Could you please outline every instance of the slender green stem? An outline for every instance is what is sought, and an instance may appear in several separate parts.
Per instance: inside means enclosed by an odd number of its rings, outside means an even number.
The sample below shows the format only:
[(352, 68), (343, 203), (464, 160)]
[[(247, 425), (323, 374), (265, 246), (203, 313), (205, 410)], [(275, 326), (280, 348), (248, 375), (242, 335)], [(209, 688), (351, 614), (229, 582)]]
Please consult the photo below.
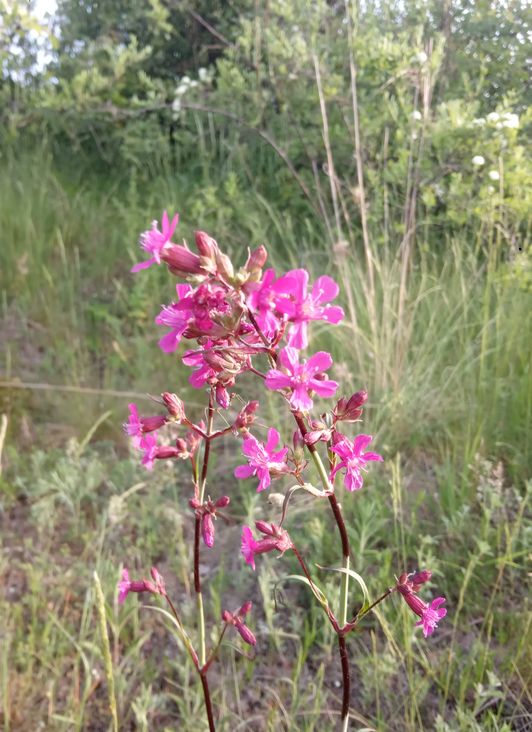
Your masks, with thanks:
[[(331, 493), (328, 498), (340, 534), (342, 545), (342, 566), (345, 571), (341, 573), (339, 625), (338, 638), (343, 680), (342, 723), (342, 732), (347, 732), (349, 721), (350, 674), (344, 629), (347, 623), (347, 613), (349, 586), (350, 552), (349, 541), (345, 524), (339, 504), (333, 491), (333, 486), (330, 481), (327, 471), (319, 454), (314, 445), (307, 445), (309, 452), (320, 477), (324, 490)], [(302, 415), (297, 412), (292, 413), (303, 437), (307, 431)]]
[[(196, 517), (195, 524), (194, 547), (194, 581), (197, 601), (198, 621), (198, 632), (199, 660), (200, 668), (203, 668), (206, 662), (206, 644), (205, 621), (199, 566), (200, 542), (201, 520)], [(199, 501), (203, 504), (207, 479), (211, 440), (209, 438), (212, 432), (214, 416), (214, 391), (211, 389), (209, 400), (206, 437), (205, 442), (203, 462), (200, 481), (200, 490)], [(204, 690), (208, 689), (207, 681), (202, 673), (202, 682)], [(206, 712), (210, 713), (208, 707)], [(209, 717), (209, 725), (211, 720)]]
[[(328, 498), (341, 537), (343, 558), (342, 565), (345, 571), (341, 573), (339, 630), (337, 630), (343, 680), (342, 721), (342, 732), (347, 732), (349, 721), (350, 682), (349, 658), (347, 652), (345, 637), (346, 633), (344, 629), (347, 624), (347, 611), (349, 587), (350, 552), (349, 541), (345, 524), (340, 507), (334, 494), (334, 488), (330, 481), (329, 476), (319, 454), (314, 445), (306, 445), (320, 477), (324, 490), (329, 494)], [(268, 355), (271, 365), (277, 364), (277, 357), (268, 340), (262, 332), (252, 313), (248, 311), (249, 318), (268, 350)], [(296, 411), (291, 411), (303, 438), (307, 432), (305, 423), (302, 414)]]
[(394, 591), (394, 587), (390, 587), (376, 600), (370, 605), (356, 615), (353, 621), (355, 623), (357, 623), (366, 615), (385, 599)]
[(202, 591), (197, 594), (198, 622), (198, 630), (199, 652), (199, 663), (201, 667), (206, 663), (206, 654), (205, 631), (205, 621), (203, 604)]
[(209, 687), (208, 683), (207, 674), (200, 670), (200, 677), (204, 694), (205, 704), (209, 727), (209, 732), (215, 732), (215, 726)]

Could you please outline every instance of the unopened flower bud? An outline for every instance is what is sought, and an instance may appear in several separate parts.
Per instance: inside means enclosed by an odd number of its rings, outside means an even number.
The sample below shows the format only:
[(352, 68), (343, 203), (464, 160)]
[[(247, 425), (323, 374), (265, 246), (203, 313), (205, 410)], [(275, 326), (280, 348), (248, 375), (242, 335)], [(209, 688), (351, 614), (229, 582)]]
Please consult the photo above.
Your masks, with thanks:
[(222, 496), (215, 502), (214, 507), (217, 508), (224, 508), (229, 505), (230, 501), (230, 497), (228, 496)]
[(341, 398), (337, 403), (333, 411), (334, 416), (336, 421), (340, 421), (353, 422), (358, 420), (362, 413), (362, 406), (367, 400), (368, 395), (364, 389), (352, 395), (349, 399), (345, 398)]
[(200, 255), (208, 259), (214, 260), (216, 253), (219, 252), (217, 242), (209, 235), (203, 231), (197, 231), (194, 233), (196, 246)]
[(412, 574), (409, 578), (410, 583), (411, 581), (413, 591), (417, 592), (422, 585), (430, 580), (432, 576), (432, 572), (429, 570), (423, 570)]
[(268, 254), (266, 248), (262, 245), (255, 249), (249, 254), (248, 259), (245, 265), (245, 269), (249, 272), (262, 269), (267, 260)]
[(161, 415), (154, 415), (156, 416), (141, 417), (140, 422), (142, 426), (142, 433), (148, 433), (154, 431), (160, 428), (165, 424), (167, 420), (165, 416)]
[(176, 446), (158, 446), (155, 455), (156, 459), (163, 459), (178, 458), (182, 457), (180, 449)]
[(201, 526), (203, 541), (208, 548), (212, 548), (214, 544), (214, 524), (211, 513), (205, 512), (202, 518)]
[(273, 524), (266, 522), (262, 520), (255, 521), (255, 525), (257, 530), (266, 535), (274, 536), (275, 532), (273, 528)]
[[(188, 445), (189, 455), (193, 455), (196, 451), (202, 441), (202, 437), (194, 430), (189, 430), (191, 431), (187, 432), (186, 443)], [(198, 426), (203, 432), (205, 429), (205, 425), (202, 420)]]
[(245, 429), (249, 427), (256, 419), (255, 414), (259, 406), (259, 402), (255, 400), (245, 405), (245, 406), (238, 414), (233, 425), (235, 429)]
[(178, 452), (178, 457), (181, 459), (186, 459), (192, 455), (189, 451), (187, 441), (181, 438), (177, 438), (175, 444), (176, 448)]
[(217, 269), (219, 273), (226, 280), (231, 281), (234, 276), (234, 268), (231, 261), (228, 256), (220, 252), (218, 252), (216, 256)]
[(221, 408), (225, 409), (229, 408), (230, 404), (230, 397), (229, 393), (225, 387), (218, 383), (215, 388), (216, 401)]
[(304, 437), (304, 442), (308, 445), (312, 445), (319, 441), (326, 441), (330, 440), (332, 432), (323, 421), (314, 420), (310, 423), (312, 428)]
[(256, 644), (256, 638), (252, 632), (244, 623), (236, 622), (235, 625), (236, 629), (244, 641), (250, 645), (255, 646)]
[(246, 601), (237, 612), (238, 615), (243, 616), (245, 615), (251, 610), (252, 606), (252, 601)]
[(181, 245), (173, 245), (164, 249), (161, 253), (161, 258), (168, 266), (170, 271), (178, 276), (185, 277), (190, 274), (202, 274), (203, 270), (199, 256), (192, 252), (187, 248)]
[(225, 623), (233, 625), (245, 642), (253, 646), (256, 644), (256, 639), (254, 635), (244, 622), (244, 616), (250, 611), (252, 604), (250, 601), (245, 603), (239, 610), (234, 613), (224, 610), (222, 613), (222, 619)]
[(182, 421), (185, 417), (184, 403), (176, 394), (168, 392), (163, 392), (161, 396), (166, 407), (170, 415), (178, 421)]
[(150, 571), (151, 576), (155, 583), (157, 592), (162, 595), (166, 595), (166, 590), (164, 578), (163, 578), (155, 567), (152, 567)]
[(292, 441), (293, 446), (296, 451), (304, 449), (305, 441), (299, 429), (294, 431)]

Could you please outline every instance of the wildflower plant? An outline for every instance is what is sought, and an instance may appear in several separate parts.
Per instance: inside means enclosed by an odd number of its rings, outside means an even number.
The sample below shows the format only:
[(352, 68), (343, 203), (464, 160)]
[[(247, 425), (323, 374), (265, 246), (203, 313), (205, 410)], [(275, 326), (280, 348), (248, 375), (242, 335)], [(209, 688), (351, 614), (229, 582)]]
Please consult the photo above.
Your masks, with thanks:
[[(344, 318), (342, 308), (331, 303), (338, 294), (338, 285), (328, 276), (321, 276), (310, 286), (307, 270), (297, 269), (277, 276), (273, 269), (263, 269), (268, 257), (263, 245), (250, 252), (244, 265), (237, 269), (213, 238), (203, 232), (195, 232), (196, 254), (186, 245), (171, 242), (179, 219), (164, 213), (160, 232), (156, 221), (140, 238), (141, 246), (151, 257), (132, 268), (133, 273), (155, 264), (166, 265), (170, 273), (179, 278), (175, 301), (163, 307), (155, 322), (168, 330), (158, 343), (162, 350), (173, 355), (183, 341), (196, 346), (186, 350), (180, 360), (191, 369), (189, 384), (206, 392), (206, 421), (192, 422), (183, 401), (171, 391), (161, 394), (162, 415), (141, 416), (133, 403), (125, 429), (148, 471), (159, 460), (182, 460), (190, 469), (190, 518), (194, 525), (193, 572), (197, 609), (197, 627), (187, 631), (158, 571), (152, 567), (150, 580), (132, 580), (126, 567), (118, 586), (120, 603), (131, 593), (151, 593), (165, 599), (179, 636), (194, 663), (202, 686), (209, 729), (215, 730), (215, 717), (207, 673), (218, 656), (226, 630), (233, 627), (246, 645), (256, 646), (256, 637), (248, 626), (251, 602), (242, 597), (239, 610), (223, 610), (218, 642), (207, 650), (203, 582), (199, 572), (201, 551), (212, 549), (215, 542), (215, 523), (230, 503), (230, 495), (210, 496), (207, 491), (211, 449), (214, 440), (230, 436), (241, 442), (242, 462), (233, 472), (242, 490), (267, 491), (274, 480), (287, 485), (277, 521), (257, 520), (254, 527), (242, 526), (240, 550), (244, 561), (254, 571), (259, 554), (274, 552), (281, 556), (292, 551), (300, 566), (304, 580), (323, 609), (325, 619), (336, 633), (343, 683), (341, 730), (349, 729), (350, 667), (346, 639), (364, 617), (393, 592), (399, 593), (416, 616), (426, 638), (446, 614), (443, 596), (428, 603), (417, 594), (431, 576), (431, 571), (402, 572), (394, 584), (371, 603), (364, 579), (351, 569), (351, 550), (338, 492), (346, 488), (345, 500), (350, 500), (349, 493), (362, 489), (370, 463), (383, 461), (381, 455), (368, 449), (373, 438), (365, 433), (351, 436), (345, 432), (360, 420), (367, 397), (365, 390), (336, 400), (319, 418), (312, 414), (315, 397), (332, 400), (337, 394), (340, 385), (327, 375), (334, 361), (328, 352), (309, 353), (309, 326), (315, 320), (336, 324)], [(304, 537), (292, 536), (290, 524), (290, 499), (296, 490), (304, 490), (317, 501), (327, 501), (337, 528), (341, 554), (339, 605), (335, 606), (317, 584), (306, 553)], [(260, 401), (244, 402), (235, 391), (239, 377), (246, 372), (255, 376), (258, 387), (276, 392), (294, 422), (293, 448), (286, 445), (275, 426), (270, 426), (264, 439), (255, 428)], [(364, 604), (353, 617), (348, 613), (351, 578), (358, 583), (364, 595)], [(162, 433), (172, 430), (171, 442)], [(310, 459), (302, 459), (302, 448)]]

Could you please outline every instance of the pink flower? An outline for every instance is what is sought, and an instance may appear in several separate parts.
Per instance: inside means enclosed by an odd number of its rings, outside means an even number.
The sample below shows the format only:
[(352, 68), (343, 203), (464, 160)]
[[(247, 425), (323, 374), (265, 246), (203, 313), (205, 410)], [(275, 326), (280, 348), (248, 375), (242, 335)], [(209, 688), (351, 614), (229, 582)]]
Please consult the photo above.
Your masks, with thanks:
[(140, 580), (130, 580), (129, 573), (127, 568), (123, 568), (121, 580), (118, 584), (119, 595), (118, 600), (121, 605), (130, 592), (138, 593), (147, 592), (154, 594), (166, 595), (166, 589), (164, 580), (155, 567), (152, 567), (150, 571), (153, 582), (144, 579)]
[(150, 434), (146, 435), (143, 435), (140, 440), (138, 446), (139, 449), (143, 450), (142, 464), (150, 471), (153, 469), (154, 462), (157, 457), (158, 448), (157, 439), (154, 435)]
[(192, 287), (187, 284), (177, 284), (176, 289), (180, 302), (163, 307), (160, 313), (154, 321), (158, 324), (171, 328), (170, 332), (168, 333), (159, 341), (159, 345), (162, 350), (168, 353), (172, 352), (176, 350), (183, 335), (187, 328), (189, 322), (193, 317), (193, 311), (185, 306), (190, 303), (191, 293), (193, 292)]
[(246, 602), (240, 609), (233, 613), (225, 610), (222, 614), (222, 619), (225, 623), (233, 625), (239, 633), (245, 642), (253, 646), (256, 645), (256, 639), (253, 633), (245, 624), (244, 617), (250, 610), (252, 606), (251, 601)]
[(226, 388), (234, 386), (236, 376), (251, 367), (251, 359), (248, 355), (231, 346), (229, 341), (223, 340), (214, 341), (207, 339), (198, 350), (192, 350), (186, 351), (182, 359), (185, 364), (194, 368), (194, 372), (189, 378), (189, 383), (195, 388), (201, 388), (206, 383), (215, 386), (216, 402), (223, 408), (228, 408), (230, 404), (230, 396)]
[(423, 626), (423, 634), (425, 638), (432, 634), (437, 626), (438, 622), (447, 614), (447, 609), (439, 607), (446, 602), (444, 597), (435, 598), (430, 604), (425, 603), (417, 594), (422, 584), (430, 580), (432, 574), (429, 569), (423, 571), (410, 574), (403, 573), (399, 578), (395, 588), (402, 596), (412, 611), (421, 618), (416, 624), (416, 627)]
[(150, 259), (135, 265), (130, 271), (135, 273), (150, 266), (155, 263), (159, 264), (161, 261), (161, 254), (164, 248), (168, 245), (177, 225), (179, 218), (177, 213), (170, 223), (167, 211), (164, 211), (162, 218), (162, 233), (158, 230), (156, 220), (152, 224), (152, 229), (145, 232), (141, 235), (140, 240), (141, 247), (152, 255)]
[(198, 255), (190, 251), (187, 246), (173, 244), (164, 248), (161, 254), (161, 260), (166, 263), (171, 273), (181, 277), (186, 278), (190, 275), (194, 275), (195, 280), (203, 279), (207, 276), (202, 265), (202, 260)]
[(130, 414), (128, 423), (124, 425), (124, 429), (129, 436), (133, 438), (132, 440), (134, 447), (138, 448), (145, 433), (153, 432), (163, 426), (167, 422), (166, 417), (160, 415), (148, 417), (139, 417), (137, 407), (135, 403), (128, 404)]
[(207, 282), (194, 289), (189, 285), (177, 285), (176, 289), (179, 297), (179, 301), (164, 307), (154, 322), (171, 328), (170, 332), (160, 340), (159, 345), (166, 353), (175, 351), (182, 337), (191, 338), (199, 338), (203, 336), (216, 339), (225, 337), (237, 327), (241, 312), (237, 301), (228, 294), (225, 288), (215, 283)]
[(156, 580), (155, 586), (152, 582), (143, 579), (139, 581), (130, 580), (128, 569), (124, 568), (122, 572), (122, 576), (118, 586), (119, 593), (118, 600), (121, 605), (124, 602), (128, 594), (131, 592), (137, 593), (148, 592), (155, 594), (165, 594), (164, 583), (162, 579), (155, 568), (152, 568), (152, 577), (154, 577), (154, 572), (155, 572), (160, 581)]
[(256, 521), (256, 528), (266, 536), (258, 541), (254, 539), (251, 529), (247, 526), (243, 526), (241, 542), (241, 552), (246, 562), (255, 570), (255, 555), (276, 550), (280, 551), (281, 555), (294, 546), (287, 531), (274, 524), (269, 524), (263, 521)]
[(438, 597), (425, 607), (421, 614), (421, 620), (416, 623), (416, 627), (421, 626), (423, 627), (423, 634), (425, 638), (432, 634), (437, 626), (438, 622), (447, 614), (447, 610), (439, 607), (447, 600), (443, 597)]
[(364, 452), (365, 449), (373, 439), (370, 435), (360, 434), (353, 441), (344, 436), (336, 443), (332, 449), (342, 460), (333, 468), (330, 477), (332, 482), (338, 470), (345, 469), (344, 486), (350, 491), (359, 490), (363, 484), (363, 480), (362, 471), (367, 471), (366, 464), (369, 461), (383, 461), (382, 455), (371, 452)]
[(279, 296), (273, 286), (275, 279), (275, 271), (270, 268), (264, 272), (261, 282), (249, 284), (251, 291), (248, 297), (248, 305), (256, 317), (257, 323), (266, 337), (270, 338), (274, 338), (278, 331), (280, 326), (279, 318), (276, 315), (276, 298)]
[(208, 548), (212, 548), (214, 544), (214, 523), (213, 518), (215, 518), (217, 513), (220, 508), (225, 508), (230, 502), (229, 496), (223, 496), (214, 503), (210, 498), (202, 504), (195, 498), (189, 500), (189, 505), (194, 509), (196, 517), (200, 519), (202, 536), (204, 543)]
[(358, 421), (363, 411), (362, 406), (367, 400), (368, 395), (366, 391), (362, 390), (352, 395), (349, 399), (342, 397), (337, 403), (333, 411), (334, 422), (344, 421), (347, 422), (353, 422)]
[(274, 476), (288, 471), (288, 467), (285, 461), (288, 450), (286, 447), (276, 452), (274, 448), (276, 447), (280, 439), (280, 434), (273, 428), (268, 429), (268, 438), (265, 444), (261, 443), (251, 434), (243, 442), (242, 448), (244, 453), (248, 458), (248, 465), (243, 465), (236, 468), (233, 474), (238, 478), (247, 478), (253, 476), (259, 477), (259, 481), (257, 492), (264, 490), (271, 484), (271, 472)]
[(327, 379), (317, 379), (318, 374), (325, 372), (332, 364), (332, 359), (329, 353), (321, 351), (316, 353), (303, 363), (299, 364), (299, 353), (296, 348), (287, 346), (279, 353), (279, 362), (285, 371), (273, 369), (268, 372), (265, 382), (267, 388), (276, 390), (290, 388), (292, 392), (289, 401), (293, 409), (303, 411), (310, 410), (313, 406), (313, 401), (309, 392), (314, 392), (323, 397), (333, 396), (338, 386), (337, 382)]
[(323, 307), (324, 303), (328, 303), (338, 295), (339, 290), (338, 286), (333, 279), (325, 275), (318, 278), (314, 284), (310, 294), (307, 293), (309, 274), (305, 269), (298, 269), (289, 272), (277, 280), (273, 287), (278, 296), (275, 301), (276, 308), (294, 324), (290, 327), (288, 345), (298, 349), (306, 348), (308, 346), (307, 323), (313, 320), (324, 320), (330, 323), (336, 324), (344, 318), (344, 313), (341, 307), (335, 306)]
[(259, 406), (259, 402), (255, 400), (249, 402), (241, 409), (236, 418), (233, 425), (234, 431), (243, 430), (247, 431), (248, 427), (252, 425), (256, 419), (255, 413)]
[(186, 416), (183, 402), (176, 394), (168, 392), (162, 392), (161, 397), (170, 415), (175, 421), (180, 422), (186, 419)]

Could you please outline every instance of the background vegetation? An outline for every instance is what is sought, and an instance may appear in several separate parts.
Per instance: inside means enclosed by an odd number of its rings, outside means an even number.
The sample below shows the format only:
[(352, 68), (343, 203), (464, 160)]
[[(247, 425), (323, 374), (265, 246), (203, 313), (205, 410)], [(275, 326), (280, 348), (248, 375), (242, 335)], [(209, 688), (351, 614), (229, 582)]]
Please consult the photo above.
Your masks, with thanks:
[[(0, 520), (2, 528), (0, 612), (0, 721), (7, 730), (107, 730), (110, 720), (92, 572), (99, 572), (105, 595), (121, 730), (197, 730), (201, 704), (192, 668), (158, 620), (132, 602), (118, 609), (115, 588), (121, 561), (142, 574), (155, 562), (191, 618), (189, 526), (181, 514), (184, 479), (177, 468), (141, 472), (119, 431), (130, 400), (166, 389), (187, 393), (183, 369), (158, 349), (153, 317), (172, 294), (172, 284), (161, 269), (132, 277), (138, 235), (165, 208), (181, 212), (180, 234), (189, 238), (194, 227), (207, 230), (238, 259), (248, 248), (265, 242), (277, 267), (304, 266), (339, 279), (347, 319), (339, 329), (318, 331), (315, 343), (331, 349), (346, 392), (365, 387), (372, 397), (364, 422), (387, 459), (361, 493), (345, 501), (357, 566), (376, 597), (403, 568), (432, 566), (435, 587), (448, 597), (449, 615), (428, 643), (413, 633), (408, 611), (391, 600), (350, 644), (354, 663), (354, 730), (531, 730), (529, 617), (525, 588), (532, 415), (531, 170), (525, 154), (531, 126), (529, 74), (530, 10), (525, 2), (478, 0), (287, 1), (60, 0), (54, 20), (38, 22), (26, 3), (0, 0), (0, 415)], [(238, 557), (238, 526), (266, 509), (255, 495), (237, 494), (227, 477), (238, 460), (234, 444), (216, 453), (215, 476), (234, 497), (234, 525), (219, 527), (221, 572), (210, 582), (213, 616), (238, 598), (253, 597), (260, 656), (252, 663), (228, 645), (223, 654), (216, 699), (221, 729), (292, 730), (334, 729), (340, 674), (330, 653), (330, 637), (308, 595), (290, 588), (274, 603), (272, 584), (291, 568), (267, 558), (253, 577)], [(299, 503), (292, 523), (327, 566), (337, 561), (328, 517)], [(201, 410), (201, 393), (189, 397)], [(206, 556), (205, 574), (216, 564)]]

